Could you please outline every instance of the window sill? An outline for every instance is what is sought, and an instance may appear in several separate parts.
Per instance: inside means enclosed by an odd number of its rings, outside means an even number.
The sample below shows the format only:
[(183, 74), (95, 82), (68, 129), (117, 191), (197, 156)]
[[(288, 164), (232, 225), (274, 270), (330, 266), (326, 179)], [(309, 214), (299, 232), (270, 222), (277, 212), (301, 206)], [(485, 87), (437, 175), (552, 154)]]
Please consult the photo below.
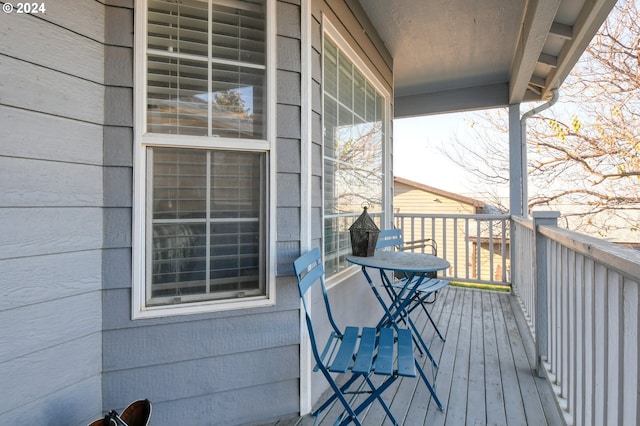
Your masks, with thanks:
[(191, 315), (224, 311), (237, 310), (271, 306), (275, 306), (275, 296), (257, 296), (255, 297), (248, 297), (234, 300), (230, 299), (211, 301), (187, 303), (172, 305), (133, 307), (132, 320), (168, 317), (186, 315)]
[(361, 268), (355, 265), (351, 265), (342, 271), (326, 279), (326, 288), (329, 289), (340, 284), (350, 278), (357, 274), (361, 271)]

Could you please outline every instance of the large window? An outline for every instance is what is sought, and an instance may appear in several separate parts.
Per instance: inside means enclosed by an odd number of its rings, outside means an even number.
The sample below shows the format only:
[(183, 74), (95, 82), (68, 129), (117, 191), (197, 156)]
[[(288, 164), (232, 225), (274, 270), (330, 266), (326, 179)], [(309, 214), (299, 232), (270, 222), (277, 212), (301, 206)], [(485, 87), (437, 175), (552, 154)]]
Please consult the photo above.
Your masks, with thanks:
[(135, 80), (145, 88), (137, 106), (142, 123), (137, 123), (136, 170), (136, 221), (134, 247), (134, 317), (157, 316), (175, 313), (188, 313), (264, 304), (270, 297), (269, 241), (271, 145), (267, 129), (268, 59), (267, 0), (140, 0), (146, 12), (144, 22), (139, 21), (137, 29), (144, 34), (142, 70)]
[(387, 101), (366, 76), (329, 36), (325, 35), (323, 50), (323, 83), (324, 97), (323, 101), (324, 139), (324, 211), (325, 263), (327, 276), (333, 275), (346, 268), (345, 256), (351, 252), (349, 228), (361, 213), (364, 205), (369, 205), (368, 212), (379, 225), (382, 217), (384, 176), (383, 155), (386, 137), (385, 121)]

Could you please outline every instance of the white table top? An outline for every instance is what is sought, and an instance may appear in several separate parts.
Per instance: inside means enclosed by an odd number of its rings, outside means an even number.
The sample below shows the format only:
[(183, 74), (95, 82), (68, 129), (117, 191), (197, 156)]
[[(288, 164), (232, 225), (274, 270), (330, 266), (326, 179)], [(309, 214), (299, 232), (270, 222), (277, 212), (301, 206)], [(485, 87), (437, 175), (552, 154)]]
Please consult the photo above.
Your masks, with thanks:
[(349, 262), (361, 266), (374, 268), (383, 270), (398, 271), (413, 273), (433, 272), (446, 269), (450, 266), (449, 262), (443, 259), (429, 254), (405, 252), (377, 250), (373, 256), (369, 257), (364, 257), (349, 255), (345, 258)]

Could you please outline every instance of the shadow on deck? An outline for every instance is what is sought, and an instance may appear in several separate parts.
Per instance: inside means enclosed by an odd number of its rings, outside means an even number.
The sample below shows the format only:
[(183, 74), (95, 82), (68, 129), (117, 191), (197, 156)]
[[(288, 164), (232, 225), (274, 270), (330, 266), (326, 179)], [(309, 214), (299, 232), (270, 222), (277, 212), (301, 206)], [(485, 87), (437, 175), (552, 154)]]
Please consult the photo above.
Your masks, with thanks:
[[(512, 296), (504, 293), (449, 287), (440, 293), (430, 311), (447, 341), (443, 342), (436, 337), (431, 341), (430, 348), (439, 365), (437, 370), (431, 369), (427, 357), (422, 358), (425, 371), (435, 383), (437, 394), (445, 406), (444, 411), (438, 410), (425, 385), (418, 379), (399, 379), (383, 395), (397, 419), (406, 425), (563, 425), (551, 388), (545, 380), (535, 376), (533, 342), (518, 311), (514, 312)], [(363, 424), (369, 426), (391, 424), (379, 404), (374, 403), (364, 417)], [(304, 416), (277, 421), (270, 424), (281, 426), (305, 426), (314, 424), (314, 417)], [(322, 426), (333, 424), (340, 411), (330, 409), (320, 414), (316, 424)], [(433, 327), (427, 323), (426, 315), (421, 313), (416, 322), (427, 340), (434, 335)]]

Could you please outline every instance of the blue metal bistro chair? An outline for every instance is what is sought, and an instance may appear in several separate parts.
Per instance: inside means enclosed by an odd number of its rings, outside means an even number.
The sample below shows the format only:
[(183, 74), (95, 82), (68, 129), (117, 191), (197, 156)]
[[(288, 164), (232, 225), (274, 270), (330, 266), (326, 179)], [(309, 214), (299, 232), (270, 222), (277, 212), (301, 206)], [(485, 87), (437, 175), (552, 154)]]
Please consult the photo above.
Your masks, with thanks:
[[(408, 314), (417, 308), (421, 307), (434, 327), (437, 334), (442, 341), (445, 340), (426, 307), (427, 299), (449, 284), (449, 280), (439, 279), (435, 273), (432, 275), (428, 275), (426, 279), (422, 280), (418, 288), (414, 290), (411, 283), (406, 284), (407, 276), (400, 277), (392, 284), (397, 288), (406, 288), (410, 290), (408, 294), (412, 294), (413, 301), (405, 307)], [(392, 249), (402, 250), (405, 248), (401, 229), (388, 229), (380, 232), (376, 246), (376, 250), (391, 248)], [(389, 293), (389, 297), (396, 298), (399, 294), (394, 289), (385, 287)], [(427, 241), (435, 251), (436, 246)]]
[[(330, 385), (334, 394), (311, 414), (315, 417), (338, 399), (345, 409), (333, 425), (344, 425), (352, 422), (357, 425), (363, 424), (357, 416), (376, 400), (382, 405), (388, 417), (395, 426), (399, 424), (380, 395), (400, 376), (407, 377), (416, 377), (415, 361), (411, 332), (407, 329), (382, 328), (347, 326), (343, 331), (337, 326), (332, 314), (324, 281), (324, 272), (319, 249), (315, 248), (293, 262), (306, 319), (313, 354), (316, 364), (314, 371), (320, 370)], [(321, 287), (326, 313), (332, 329), (328, 340), (322, 348), (319, 346), (316, 333), (305, 298), (308, 290), (318, 283)], [(342, 373), (351, 374), (344, 385), (339, 387), (331, 373)], [(371, 379), (372, 374), (387, 376), (382, 383), (376, 387)], [(368, 395), (364, 400), (358, 399), (357, 396), (364, 393)]]

